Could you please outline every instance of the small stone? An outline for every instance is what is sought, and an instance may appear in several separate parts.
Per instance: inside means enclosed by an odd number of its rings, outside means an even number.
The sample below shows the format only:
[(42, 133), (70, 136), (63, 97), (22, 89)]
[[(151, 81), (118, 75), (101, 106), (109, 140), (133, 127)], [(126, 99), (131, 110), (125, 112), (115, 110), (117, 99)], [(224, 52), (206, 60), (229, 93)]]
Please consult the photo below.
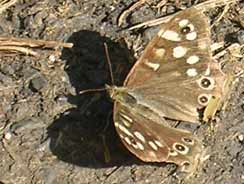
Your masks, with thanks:
[(54, 63), (56, 60), (56, 59), (55, 55), (50, 55), (49, 58), (50, 62)]
[(30, 83), (30, 88), (33, 92), (37, 92), (41, 90), (47, 83), (46, 79), (42, 76), (38, 76), (40, 77), (37, 77), (31, 80)]
[(242, 45), (244, 44), (244, 30), (240, 30), (238, 33), (237, 38), (238, 42)]
[(244, 140), (244, 135), (242, 134), (241, 134), (237, 136), (238, 140), (241, 142), (243, 142)]
[(13, 135), (9, 132), (7, 132), (4, 136), (4, 137), (6, 140), (10, 140), (12, 136)]

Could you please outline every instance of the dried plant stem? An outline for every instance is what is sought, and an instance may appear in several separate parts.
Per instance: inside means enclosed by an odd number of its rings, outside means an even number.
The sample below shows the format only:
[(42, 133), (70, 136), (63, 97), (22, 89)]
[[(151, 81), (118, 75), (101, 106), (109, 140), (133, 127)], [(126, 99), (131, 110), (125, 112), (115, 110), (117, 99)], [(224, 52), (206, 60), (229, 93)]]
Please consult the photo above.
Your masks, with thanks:
[(16, 3), (17, 3), (18, 0), (1, 0), (0, 3), (0, 14), (5, 10)]
[(3, 51), (6, 53), (9, 52), (13, 53), (11, 52), (17, 52), (24, 53), (26, 55), (38, 56), (38, 53), (34, 51), (33, 51), (30, 49), (24, 47), (12, 46), (0, 46), (0, 52)]
[[(204, 2), (194, 6), (192, 6), (200, 11), (205, 11), (211, 8), (218, 6), (226, 5), (229, 6), (229, 4), (237, 2), (237, 0), (211, 0)], [(151, 20), (141, 23), (138, 24), (129, 28), (129, 30), (131, 30), (143, 27), (150, 27), (165, 23), (169, 21), (175, 14), (173, 15), (171, 15)], [(225, 9), (225, 13), (227, 11), (229, 7), (228, 7), (226, 11)], [(222, 17), (223, 16), (219, 17), (222, 18)]]
[(74, 45), (71, 43), (67, 43), (55, 41), (38, 40), (22, 38), (8, 37), (4, 37), (0, 36), (0, 45), (11, 45), (20, 46), (37, 47), (49, 48), (60, 47), (70, 48)]
[(141, 0), (137, 1), (137, 2), (133, 4), (128, 8), (122, 12), (118, 19), (118, 26), (121, 26), (127, 15), (133, 11), (135, 9), (139, 7), (144, 4), (147, 0)]
[(34, 52), (32, 48), (41, 48), (56, 49), (60, 47), (70, 48), (74, 45), (71, 43), (67, 43), (55, 41), (36, 40), (32, 39), (18, 38), (10, 37), (6, 37), (0, 36), (0, 52), (2, 51), (6, 53), (10, 53), (17, 52), (23, 53), (27, 55), (37, 56), (38, 54), (39, 53), (35, 51)]

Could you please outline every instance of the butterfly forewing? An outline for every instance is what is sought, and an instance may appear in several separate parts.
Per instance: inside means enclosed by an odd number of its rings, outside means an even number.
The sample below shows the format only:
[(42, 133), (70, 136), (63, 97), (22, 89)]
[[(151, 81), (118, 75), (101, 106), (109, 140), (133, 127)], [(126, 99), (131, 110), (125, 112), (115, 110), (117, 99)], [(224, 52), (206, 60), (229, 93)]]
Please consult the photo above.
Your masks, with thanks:
[[(207, 59), (206, 64), (210, 59), (210, 52), (209, 48), (210, 42), (210, 36), (209, 27), (207, 19), (204, 15), (193, 8), (191, 8), (186, 10), (179, 13), (174, 17), (167, 24), (163, 24), (160, 30), (156, 36), (150, 41), (144, 52), (140, 58), (136, 63), (128, 75), (126, 81), (125, 79), (124, 85), (131, 86), (137, 86), (143, 84), (145, 80), (149, 80), (151, 77), (157, 75), (154, 73), (161, 73), (161, 71), (168, 71), (167, 67), (168, 68), (174, 71), (182, 70), (184, 69), (180, 67), (176, 69), (175, 66), (167, 65), (173, 63), (174, 61), (174, 65), (184, 66), (188, 66), (185, 59), (188, 56), (184, 55), (181, 57), (173, 57), (174, 49), (178, 50), (178, 54), (185, 52), (178, 46), (186, 47), (188, 51), (187, 55), (192, 52), (193, 53), (198, 54)], [(188, 22), (187, 26), (195, 32), (197, 33), (197, 39), (193, 40), (187, 40), (185, 34), (181, 33), (181, 28), (179, 24), (182, 20)], [(202, 50), (199, 49), (198, 45), (202, 45)], [(168, 80), (168, 78), (166, 77), (161, 80)], [(150, 75), (142, 76), (150, 72)]]
[(167, 127), (164, 122), (165, 120), (161, 118), (161, 122), (156, 122), (150, 117), (144, 116), (148, 113), (144, 111), (137, 112), (136, 108), (132, 109), (130, 104), (126, 104), (116, 103), (114, 107), (114, 121), (116, 129), (124, 145), (135, 155), (140, 159), (144, 161), (151, 162), (172, 162), (177, 164), (181, 166), (188, 165), (187, 170), (194, 170), (196, 166), (198, 161), (195, 157), (198, 153), (198, 156), (202, 151), (202, 147), (196, 138), (194, 138), (190, 132), (178, 129)]
[(170, 22), (163, 26), (159, 32), (146, 48), (143, 54), (132, 69), (129, 74), (124, 84), (129, 89), (128, 93), (137, 98), (138, 102), (148, 107), (153, 109), (160, 115), (173, 119), (195, 122), (199, 122), (199, 109), (203, 107), (207, 106), (209, 99), (213, 96), (220, 99), (222, 95), (222, 86), (227, 77), (222, 73), (218, 64), (213, 61), (210, 49), (211, 41), (209, 26), (208, 21), (204, 14), (193, 8), (191, 8), (176, 15)]

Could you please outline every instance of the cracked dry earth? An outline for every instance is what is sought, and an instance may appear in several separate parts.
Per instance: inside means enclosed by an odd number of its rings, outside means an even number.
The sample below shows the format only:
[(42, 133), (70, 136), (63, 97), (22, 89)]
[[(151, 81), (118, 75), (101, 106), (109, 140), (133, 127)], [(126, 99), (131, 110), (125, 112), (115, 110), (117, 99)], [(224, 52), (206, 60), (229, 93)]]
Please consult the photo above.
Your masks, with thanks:
[[(159, 1), (150, 1), (132, 12), (123, 23), (122, 28), (118, 27), (117, 20), (120, 14), (135, 1), (128, 0), (65, 0), (61, 1), (51, 0), (31, 0), (18, 2), (0, 14), (0, 36), (8, 36), (69, 42), (74, 44), (73, 48), (60, 50), (61, 54), (54, 55), (50, 50), (41, 49), (39, 58), (18, 54), (0, 54), (0, 174), (0, 183), (7, 184), (19, 184), (38, 183), (53, 184), (57, 183), (84, 184), (116, 183), (121, 184), (133, 183), (140, 184), (148, 183), (157, 184), (185, 183), (214, 184), (240, 184), (244, 182), (244, 80), (242, 73), (244, 67), (243, 50), (234, 59), (229, 55), (223, 57), (227, 61), (224, 70), (236, 70), (237, 81), (232, 89), (229, 102), (225, 110), (218, 113), (217, 120), (211, 124), (202, 124), (197, 130), (197, 136), (203, 141), (209, 156), (198, 171), (189, 180), (184, 180), (185, 176), (177, 173), (175, 164), (161, 164), (144, 163), (138, 160), (123, 147), (115, 131), (112, 119), (112, 104), (106, 92), (79, 94), (80, 90), (98, 88), (111, 83), (104, 50), (104, 41), (108, 45), (116, 85), (122, 85), (126, 75), (158, 27), (137, 29), (129, 31), (126, 27), (164, 15), (171, 14), (187, 6), (191, 6), (201, 1), (168, 1), (160, 10), (155, 7)], [(212, 24), (212, 42), (225, 42), (225, 48), (235, 43), (244, 44), (244, 3), (240, 1), (231, 6), (221, 19), (217, 21), (224, 9), (220, 7), (209, 10), (207, 14)]]

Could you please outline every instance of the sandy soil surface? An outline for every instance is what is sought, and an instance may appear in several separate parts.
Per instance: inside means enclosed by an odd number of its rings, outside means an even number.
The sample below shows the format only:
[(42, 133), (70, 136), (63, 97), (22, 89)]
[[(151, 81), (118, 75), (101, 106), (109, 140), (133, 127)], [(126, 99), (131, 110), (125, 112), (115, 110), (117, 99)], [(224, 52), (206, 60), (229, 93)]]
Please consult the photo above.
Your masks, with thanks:
[[(55, 52), (45, 49), (40, 50), (40, 56), (35, 57), (18, 54), (0, 55), (0, 183), (7, 184), (27, 184), (31, 183), (60, 184), (97, 184), (105, 183), (110, 184), (148, 183), (157, 184), (185, 183), (214, 184), (240, 184), (244, 182), (244, 78), (238, 74), (238, 81), (231, 92), (231, 98), (225, 110), (218, 113), (216, 122), (209, 124), (202, 124), (197, 131), (197, 136), (203, 141), (209, 156), (196, 173), (189, 180), (184, 181), (185, 176), (181, 174), (175, 174), (176, 166), (172, 164), (158, 164), (144, 163), (137, 159), (124, 148), (116, 134), (112, 119), (112, 103), (106, 92), (90, 93), (79, 95), (79, 90), (98, 88), (111, 83), (108, 67), (104, 50), (104, 41), (108, 45), (116, 85), (121, 85), (133, 64), (141, 54), (145, 46), (159, 27), (136, 29), (130, 32), (126, 27), (164, 15), (172, 14), (187, 6), (192, 6), (192, 1), (170, 1), (160, 10), (154, 7), (160, 1), (150, 1), (129, 15), (120, 28), (117, 22), (119, 15), (135, 1), (127, 0), (65, 0), (61, 1), (51, 0), (31, 1), (20, 1), (0, 14), (0, 35), (27, 38), (70, 42), (74, 44), (73, 49), (63, 49)], [(216, 23), (212, 28), (212, 42), (225, 42), (225, 48), (234, 43), (244, 44), (244, 2), (238, 2), (218, 21), (217, 20), (224, 8), (211, 9), (207, 13), (212, 23)], [(244, 68), (244, 61), (241, 57), (233, 62), (227, 62), (226, 71), (235, 69), (241, 72)], [(233, 61), (230, 56), (226, 56), (225, 60)]]

